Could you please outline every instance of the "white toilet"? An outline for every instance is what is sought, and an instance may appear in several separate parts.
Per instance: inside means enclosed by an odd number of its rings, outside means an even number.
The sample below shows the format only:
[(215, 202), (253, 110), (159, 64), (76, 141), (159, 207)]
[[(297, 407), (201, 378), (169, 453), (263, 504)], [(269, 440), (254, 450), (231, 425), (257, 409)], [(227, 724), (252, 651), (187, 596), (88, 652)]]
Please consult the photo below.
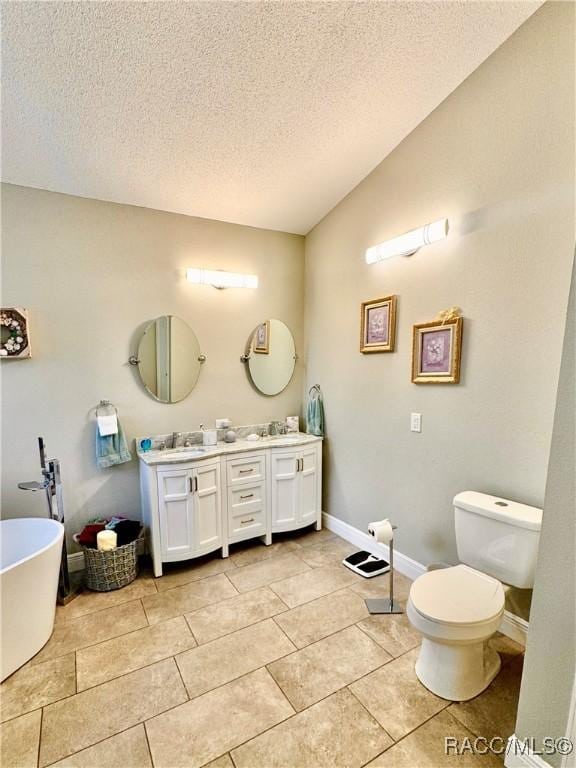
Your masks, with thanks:
[(481, 493), (466, 491), (454, 497), (455, 528), (458, 556), (463, 564), (430, 571), (417, 578), (412, 585), (407, 606), (407, 614), (411, 623), (423, 636), (416, 672), (419, 679), (434, 694), (451, 701), (463, 701), (474, 697), (484, 690), (499, 672), (501, 663), (499, 655), (488, 646), (488, 640), (498, 629), (504, 613), (505, 590), (502, 583), (525, 589), (533, 587), (542, 515), (543, 510)]

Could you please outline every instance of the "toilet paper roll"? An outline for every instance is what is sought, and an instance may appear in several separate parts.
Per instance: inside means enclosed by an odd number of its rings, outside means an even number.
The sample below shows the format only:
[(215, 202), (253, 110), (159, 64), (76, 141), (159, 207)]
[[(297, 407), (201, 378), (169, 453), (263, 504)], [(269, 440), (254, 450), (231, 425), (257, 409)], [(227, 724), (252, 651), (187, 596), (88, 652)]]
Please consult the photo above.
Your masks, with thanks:
[(380, 521), (376, 521), (369, 523), (368, 528), (369, 533), (375, 538), (378, 543), (387, 544), (393, 539), (393, 531), (391, 523), (388, 519), (385, 519)]
[(97, 533), (97, 549), (101, 551), (106, 551), (111, 550), (116, 548), (117, 544), (117, 535), (115, 531), (111, 530), (104, 530)]

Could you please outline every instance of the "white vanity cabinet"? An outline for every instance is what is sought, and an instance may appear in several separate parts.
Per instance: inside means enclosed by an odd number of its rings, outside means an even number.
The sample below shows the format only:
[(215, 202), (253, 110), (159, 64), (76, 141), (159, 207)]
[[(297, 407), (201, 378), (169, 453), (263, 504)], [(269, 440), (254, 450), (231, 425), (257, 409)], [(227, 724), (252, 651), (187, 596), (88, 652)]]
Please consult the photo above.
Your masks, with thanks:
[(143, 520), (148, 529), (155, 576), (162, 576), (162, 563), (188, 560), (222, 548), (222, 557), (227, 557), (229, 544), (260, 536), (266, 545), (271, 543), (273, 533), (292, 530), (314, 524), (321, 529), (321, 481), (322, 439), (301, 435), (288, 446), (285, 440), (271, 438), (254, 445), (245, 441), (239, 444), (221, 445), (208, 449), (191, 449), (190, 454), (156, 451), (140, 455), (140, 479)]
[(315, 443), (305, 448), (294, 449), (276, 449), (271, 451), (271, 480), (272, 532), (277, 532), (296, 529), (314, 523), (321, 528), (321, 443)]

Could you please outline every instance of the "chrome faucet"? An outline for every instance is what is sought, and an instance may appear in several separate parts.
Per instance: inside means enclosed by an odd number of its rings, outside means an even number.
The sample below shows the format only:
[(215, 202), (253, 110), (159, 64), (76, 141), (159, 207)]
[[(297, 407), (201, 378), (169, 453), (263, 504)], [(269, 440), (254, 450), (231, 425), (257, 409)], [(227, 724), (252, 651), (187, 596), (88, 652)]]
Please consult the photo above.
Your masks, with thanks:
[(181, 432), (173, 432), (172, 435), (172, 448), (174, 449), (178, 447), (178, 442), (181, 436)]

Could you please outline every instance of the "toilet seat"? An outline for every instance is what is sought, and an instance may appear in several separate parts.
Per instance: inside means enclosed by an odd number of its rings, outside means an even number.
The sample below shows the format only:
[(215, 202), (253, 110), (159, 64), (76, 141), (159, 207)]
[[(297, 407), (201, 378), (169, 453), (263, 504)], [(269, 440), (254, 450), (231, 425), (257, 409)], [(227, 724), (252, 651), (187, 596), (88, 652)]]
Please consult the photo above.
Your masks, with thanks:
[(489, 576), (464, 565), (458, 565), (453, 567), (431, 571), (417, 578), (412, 585), (410, 592), (410, 602), (412, 607), (422, 618), (431, 622), (456, 628), (489, 623), (500, 617), (503, 611), (505, 598), (503, 586), (500, 582)]

